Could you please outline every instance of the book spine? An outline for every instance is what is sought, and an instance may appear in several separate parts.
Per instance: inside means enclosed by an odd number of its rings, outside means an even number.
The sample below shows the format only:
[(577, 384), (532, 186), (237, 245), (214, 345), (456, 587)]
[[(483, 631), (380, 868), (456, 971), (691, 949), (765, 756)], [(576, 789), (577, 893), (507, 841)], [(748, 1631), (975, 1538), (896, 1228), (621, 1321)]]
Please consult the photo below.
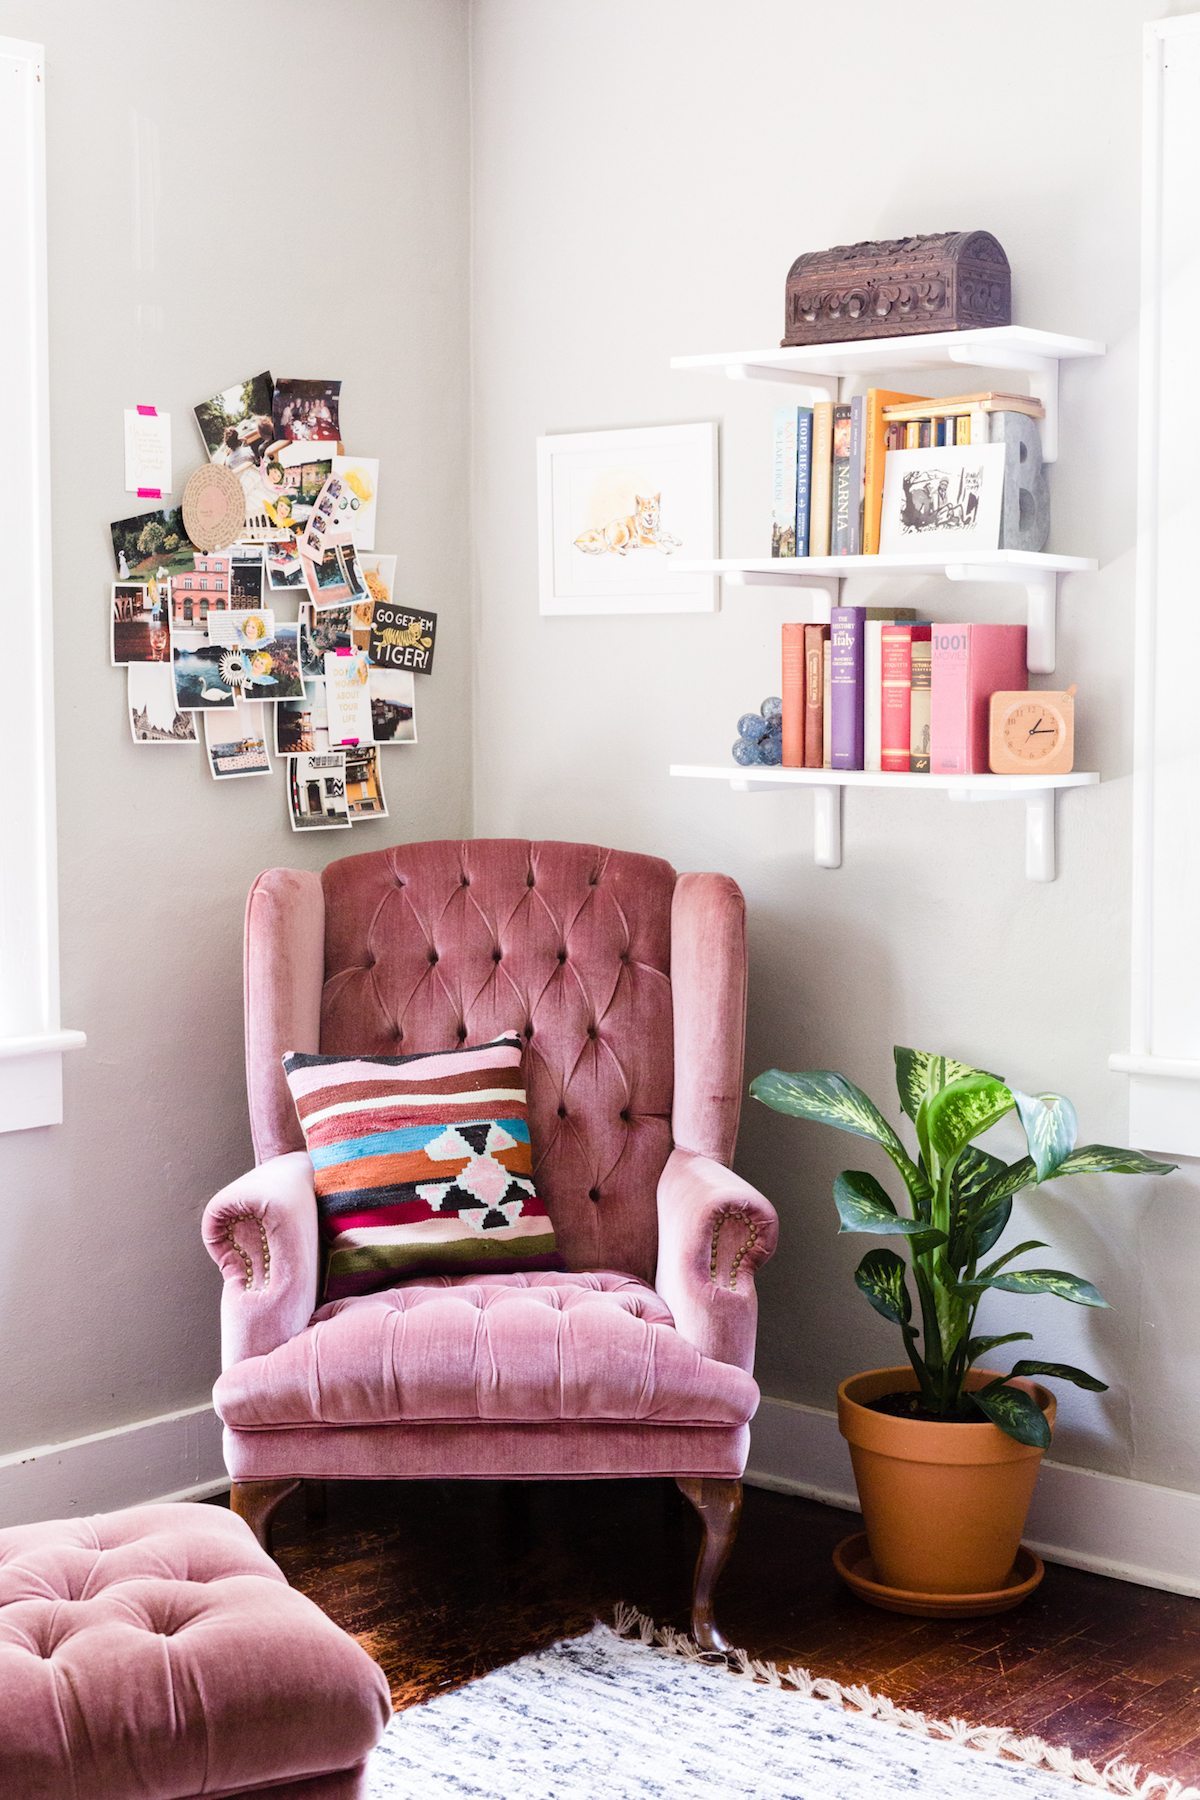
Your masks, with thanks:
[(964, 624), (936, 625), (932, 633), (931, 669), (931, 772), (939, 774), (969, 773), (969, 724), (970, 627)]
[(849, 521), (848, 555), (862, 554), (863, 538), (865, 423), (865, 396), (859, 395), (851, 399), (851, 415)]
[(822, 767), (827, 768), (831, 767), (831, 742), (832, 722), (831, 689), (832, 652), (830, 639), (827, 635), (822, 642)]
[(805, 626), (801, 623), (783, 623), (782, 628), (782, 665), (781, 686), (782, 708), (782, 766), (799, 768), (804, 766), (805, 720)]
[(805, 768), (821, 768), (824, 764), (824, 716), (826, 651), (829, 639), (829, 626), (822, 624), (809, 624), (804, 627), (805, 661), (804, 764)]
[(831, 768), (860, 771), (863, 767), (864, 745), (864, 665), (865, 607), (834, 607), (831, 617)]
[(811, 495), (809, 539), (809, 553), (813, 556), (827, 556), (830, 552), (831, 475), (833, 424), (833, 403), (820, 401), (813, 408)]
[(795, 555), (807, 556), (809, 552), (813, 427), (813, 409), (799, 408), (797, 414), (797, 458), (794, 531), (795, 537)]
[(885, 621), (867, 618), (864, 628), (864, 754), (863, 766), (866, 771), (879, 772), (882, 767), (882, 643)]
[(851, 408), (849, 404), (839, 404), (833, 407), (833, 431), (831, 461), (832, 496), (831, 501), (831, 555), (849, 555), (851, 506), (850, 444)]
[(928, 634), (923, 640), (913, 639), (911, 647), (909, 741), (910, 749), (908, 768), (913, 773), (931, 773), (930, 749), (931, 739), (931, 668), (932, 644)]
[(912, 661), (912, 627), (901, 623), (883, 626), (881, 650), (881, 768), (884, 772), (900, 772), (909, 769), (910, 739), (910, 692)]
[(793, 557), (796, 553), (795, 526), (798, 428), (798, 408), (780, 408), (775, 415), (773, 470), (772, 527), (771, 557)]

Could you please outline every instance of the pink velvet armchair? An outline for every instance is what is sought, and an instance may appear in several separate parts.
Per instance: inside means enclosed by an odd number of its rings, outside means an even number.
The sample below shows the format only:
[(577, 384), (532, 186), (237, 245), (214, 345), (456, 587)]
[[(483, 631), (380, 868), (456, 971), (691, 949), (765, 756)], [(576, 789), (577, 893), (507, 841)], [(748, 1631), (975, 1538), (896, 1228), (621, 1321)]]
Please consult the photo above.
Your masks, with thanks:
[[(693, 1631), (705, 1647), (724, 1647), (713, 1618), (713, 1590), (736, 1533), (756, 1387), (752, 1374), (756, 1327), (755, 1273), (776, 1245), (774, 1208), (730, 1169), (742, 1094), (746, 961), (743, 895), (728, 877), (677, 873), (662, 860), (585, 845), (480, 839), (399, 846), (334, 862), (322, 875), (274, 868), (257, 879), (248, 900), (245, 951), (247, 1085), (257, 1167), (215, 1197), (205, 1212), (205, 1243), (222, 1272), (222, 1372), (214, 1391), (236, 1508), (266, 1546), (274, 1509), (302, 1479), (674, 1477), (705, 1527), (693, 1594)], [(415, 1278), (385, 1291), (318, 1305), (321, 1255), (311, 1167), (280, 1061), (285, 1051), (400, 1055), (483, 1041), (513, 1029), (523, 1035), (536, 1184), (553, 1219), (565, 1272)]]

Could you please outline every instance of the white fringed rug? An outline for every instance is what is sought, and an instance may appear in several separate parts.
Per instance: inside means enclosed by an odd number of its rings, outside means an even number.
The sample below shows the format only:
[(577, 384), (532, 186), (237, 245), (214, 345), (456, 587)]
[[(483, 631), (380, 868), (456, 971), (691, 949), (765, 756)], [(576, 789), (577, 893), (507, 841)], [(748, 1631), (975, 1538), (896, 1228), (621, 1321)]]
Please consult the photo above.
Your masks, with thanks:
[(1099, 1769), (1037, 1739), (1020, 1739), (1001, 1728), (974, 1728), (903, 1711), (868, 1691), (750, 1661), (739, 1653), (733, 1669), (700, 1660), (695, 1644), (623, 1608), (613, 1630), (603, 1624), (395, 1716), (371, 1763), (369, 1800), (739, 1800), (1070, 1800), (1071, 1793), (1114, 1794), (1149, 1800), (1200, 1800), (1200, 1790), (1120, 1764)]

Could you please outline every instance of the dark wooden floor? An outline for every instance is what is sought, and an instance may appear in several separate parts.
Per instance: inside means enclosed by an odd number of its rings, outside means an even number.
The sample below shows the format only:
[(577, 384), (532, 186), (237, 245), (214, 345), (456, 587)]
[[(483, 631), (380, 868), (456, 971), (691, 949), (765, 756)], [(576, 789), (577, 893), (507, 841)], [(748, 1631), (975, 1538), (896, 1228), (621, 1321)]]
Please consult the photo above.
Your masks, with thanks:
[[(933, 1715), (1002, 1724), (1072, 1747), (1098, 1761), (1125, 1755), (1162, 1774), (1200, 1783), (1200, 1602), (1054, 1566), (1032, 1599), (1012, 1614), (973, 1622), (936, 1622), (896, 1617), (866, 1607), (842, 1588), (829, 1565), (832, 1545), (858, 1522), (852, 1516), (790, 1496), (748, 1488), (740, 1539), (719, 1594), (719, 1617), (728, 1637), (753, 1653), (872, 1688)], [(408, 1705), (610, 1616), (615, 1602), (627, 1600), (662, 1623), (684, 1624), (697, 1527), (674, 1487), (661, 1483), (330, 1484), (326, 1522), (309, 1520), (298, 1495), (284, 1504), (276, 1523), (275, 1553), (289, 1579), (360, 1640), (387, 1672), (397, 1706)]]

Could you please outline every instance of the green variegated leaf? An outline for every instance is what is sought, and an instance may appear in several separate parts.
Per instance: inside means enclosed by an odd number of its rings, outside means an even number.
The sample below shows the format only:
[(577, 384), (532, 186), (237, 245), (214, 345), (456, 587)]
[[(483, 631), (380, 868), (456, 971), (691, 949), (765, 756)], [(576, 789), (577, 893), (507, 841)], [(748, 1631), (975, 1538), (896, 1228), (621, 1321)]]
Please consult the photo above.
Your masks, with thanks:
[(874, 1309), (890, 1322), (902, 1325), (907, 1324), (911, 1316), (911, 1302), (905, 1279), (905, 1264), (895, 1252), (885, 1249), (869, 1251), (859, 1264), (855, 1274), (856, 1283)]
[(970, 1397), (983, 1413), (1003, 1431), (1017, 1442), (1042, 1449), (1048, 1448), (1051, 1440), (1050, 1428), (1047, 1419), (1032, 1397), (1022, 1389), (1007, 1387), (1000, 1381), (972, 1393)]
[(1154, 1160), (1136, 1151), (1094, 1144), (1074, 1148), (1062, 1161), (1055, 1172), (1059, 1176), (1071, 1174), (1106, 1172), (1136, 1174), (1165, 1174), (1173, 1171), (1177, 1165)]
[(893, 1051), (898, 1095), (903, 1111), (915, 1123), (922, 1102), (929, 1096), (957, 1079), (981, 1072), (954, 1059), (896, 1045)]
[(1032, 1158), (1027, 1156), (1005, 1167), (992, 1178), (980, 1192), (977, 1202), (979, 1219), (1004, 1200), (1010, 1201), (1019, 1192), (1037, 1182), (1037, 1172)]
[(977, 1257), (986, 1255), (1006, 1229), (1011, 1215), (1013, 1203), (1012, 1196), (1004, 1196), (979, 1216), (975, 1224), (975, 1252)]
[(1063, 1271), (1044, 1269), (1037, 1270), (1007, 1271), (988, 1278), (964, 1285), (973, 1290), (994, 1289), (1029, 1295), (1048, 1294), (1082, 1305), (1092, 1307), (1106, 1307), (1107, 1303), (1091, 1283)]
[(1043, 1375), (1068, 1381), (1081, 1388), (1095, 1392), (1107, 1392), (1107, 1384), (1095, 1377), (1071, 1365), (1033, 1360), (1019, 1360), (1010, 1372), (1010, 1377), (1031, 1377)]
[(991, 1350), (1007, 1343), (1032, 1339), (1033, 1334), (1028, 1331), (1016, 1331), (1002, 1334), (974, 1337), (969, 1340), (966, 1347), (966, 1354), (968, 1365), (972, 1364)]
[(915, 1199), (928, 1192), (928, 1185), (892, 1127), (865, 1093), (836, 1072), (820, 1071), (789, 1073), (774, 1068), (755, 1078), (750, 1087), (751, 1096), (783, 1114), (823, 1123), (878, 1143), (897, 1166)]
[(985, 1074), (976, 1073), (956, 1080), (928, 1099), (923, 1110), (925, 1128), (930, 1146), (943, 1168), (949, 1166), (973, 1139), (993, 1126), (1012, 1109), (1014, 1102), (1009, 1088), (996, 1078)]
[(1077, 1118), (1074, 1107), (1065, 1097), (1050, 1093), (1030, 1095), (1014, 1089), (1013, 1096), (1025, 1133), (1030, 1154), (1035, 1166), (1039, 1183), (1052, 1176), (1073, 1148), (1077, 1133)]
[(1042, 1240), (1026, 1240), (1010, 1249), (978, 1272), (977, 1280), (982, 1281), (998, 1273), (1008, 1263), (1018, 1256), (1033, 1250), (1050, 1247)]
[(952, 1178), (950, 1220), (952, 1249), (950, 1255), (953, 1262), (959, 1266), (981, 1253), (978, 1242), (978, 1226), (975, 1216), (978, 1198), (981, 1192), (1005, 1170), (1005, 1163), (974, 1146), (968, 1145), (961, 1153), (954, 1166)]
[(948, 1243), (947, 1233), (935, 1228), (921, 1228), (909, 1235), (907, 1239), (912, 1256), (922, 1256)]
[(840, 1232), (862, 1232), (883, 1235), (903, 1234), (912, 1236), (925, 1230), (921, 1221), (899, 1215), (887, 1193), (872, 1175), (859, 1171), (847, 1171), (838, 1175), (834, 1184), (834, 1198), (840, 1221)]

